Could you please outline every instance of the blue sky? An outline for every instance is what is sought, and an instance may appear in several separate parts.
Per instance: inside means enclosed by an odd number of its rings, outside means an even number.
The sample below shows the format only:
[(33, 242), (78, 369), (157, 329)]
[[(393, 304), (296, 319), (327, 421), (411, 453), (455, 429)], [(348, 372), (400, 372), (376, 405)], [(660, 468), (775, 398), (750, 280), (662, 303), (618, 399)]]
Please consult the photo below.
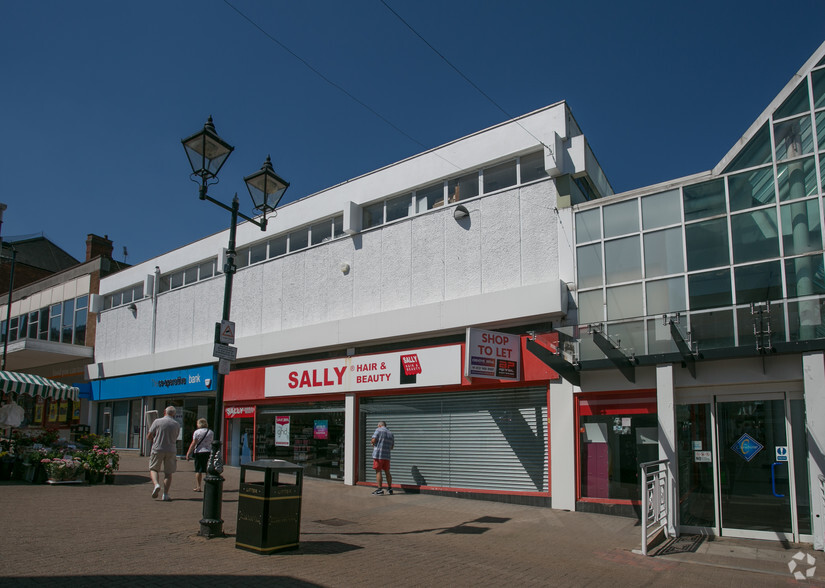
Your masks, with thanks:
[[(566, 100), (617, 193), (713, 168), (825, 38), (825, 2), (819, 0), (690, 2), (586, 1), (384, 0), (495, 103), (491, 103), (408, 29), (380, 0), (290, 2), (279, 0), (12, 1), (0, 0), (0, 201), (8, 204), (1, 231), (5, 239), (41, 233), (82, 261), (88, 232), (112, 238), (117, 259), (137, 263), (228, 227), (229, 213), (198, 199), (180, 139), (199, 130), (212, 114), (219, 134), (236, 148), (209, 194), (228, 203), (237, 191), (245, 213), (253, 213), (242, 177), (258, 170), (269, 153), (277, 172), (291, 183), (285, 201), (297, 199), (441, 144), (561, 100)], [(309, 69), (296, 55), (368, 107), (363, 106)]]

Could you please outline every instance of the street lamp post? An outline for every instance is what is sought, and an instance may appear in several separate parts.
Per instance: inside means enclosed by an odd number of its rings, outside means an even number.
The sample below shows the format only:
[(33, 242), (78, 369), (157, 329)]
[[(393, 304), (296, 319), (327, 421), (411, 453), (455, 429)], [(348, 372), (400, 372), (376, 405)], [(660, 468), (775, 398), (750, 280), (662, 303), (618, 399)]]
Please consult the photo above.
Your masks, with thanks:
[[(217, 174), (234, 148), (218, 136), (210, 115), (202, 131), (182, 140), (183, 145), (193, 171), (192, 180), (200, 183), (199, 196), (200, 200), (208, 200), (231, 213), (229, 240), (224, 268), (225, 280), (222, 320), (229, 321), (234, 274), (236, 270), (235, 259), (235, 245), (238, 216), (266, 231), (267, 214), (274, 211), (289, 185), (273, 171), (269, 155), (260, 170), (244, 178), (255, 208), (264, 214), (260, 220), (252, 219), (239, 211), (239, 201), (236, 192), (231, 207), (207, 195), (208, 185), (217, 181)], [(223, 414), (223, 397), (225, 376), (229, 371), (228, 361), (220, 360), (216, 385), (216, 398), (213, 422), (213, 442), (205, 480), (203, 506), (203, 517), (200, 522), (199, 535), (210, 538), (223, 535), (223, 522), (221, 518), (223, 483), (223, 466), (221, 442), (221, 426)], [(215, 344), (220, 343), (219, 323), (215, 330)]]

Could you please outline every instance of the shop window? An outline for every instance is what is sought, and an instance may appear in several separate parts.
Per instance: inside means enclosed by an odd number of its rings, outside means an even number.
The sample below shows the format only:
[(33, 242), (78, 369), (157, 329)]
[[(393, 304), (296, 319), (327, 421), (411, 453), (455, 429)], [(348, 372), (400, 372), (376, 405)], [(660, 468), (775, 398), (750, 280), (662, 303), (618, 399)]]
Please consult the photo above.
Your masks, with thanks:
[(713, 267), (730, 265), (729, 252), (727, 219), (720, 218), (691, 224), (685, 226), (686, 251), (689, 271), (693, 271)]
[(614, 237), (634, 233), (639, 231), (639, 221), (638, 202), (636, 199), (611, 205), (604, 207), (604, 234), (605, 238)]
[(642, 222), (644, 229), (656, 228), (674, 224), (681, 222), (681, 204), (680, 195), (677, 189), (666, 192), (645, 197), (641, 199), (642, 217)]
[(684, 204), (685, 220), (695, 220), (726, 213), (726, 199), (723, 179), (720, 179), (684, 187)]
[(591, 395), (578, 395), (579, 435), (579, 494), (582, 499), (592, 499), (608, 501), (640, 501), (640, 464), (658, 459), (658, 427), (655, 396), (651, 394), (615, 395)]
[(743, 210), (775, 202), (775, 194), (773, 170), (769, 167), (730, 176), (728, 178), (730, 206), (732, 211)]
[(701, 527), (715, 527), (715, 500), (712, 457), (712, 427), (710, 405), (706, 404), (676, 405), (676, 435), (679, 469), (679, 492), (680, 524)]

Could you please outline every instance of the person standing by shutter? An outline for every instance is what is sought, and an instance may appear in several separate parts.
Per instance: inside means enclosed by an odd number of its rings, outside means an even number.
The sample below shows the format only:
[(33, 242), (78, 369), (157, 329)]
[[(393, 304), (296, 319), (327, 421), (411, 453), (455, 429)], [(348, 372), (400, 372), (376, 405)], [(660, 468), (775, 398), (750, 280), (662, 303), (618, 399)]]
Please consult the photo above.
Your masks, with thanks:
[(385, 494), (382, 488), (382, 471), (386, 474), (388, 494), (393, 495), (392, 484), (392, 479), (390, 471), (390, 466), (391, 450), (394, 449), (394, 437), (393, 433), (389, 431), (384, 421), (379, 421), (378, 426), (372, 436), (371, 442), (374, 447), (372, 455), (373, 459), (373, 468), (376, 472), (376, 478), (378, 487), (372, 494), (379, 495)]

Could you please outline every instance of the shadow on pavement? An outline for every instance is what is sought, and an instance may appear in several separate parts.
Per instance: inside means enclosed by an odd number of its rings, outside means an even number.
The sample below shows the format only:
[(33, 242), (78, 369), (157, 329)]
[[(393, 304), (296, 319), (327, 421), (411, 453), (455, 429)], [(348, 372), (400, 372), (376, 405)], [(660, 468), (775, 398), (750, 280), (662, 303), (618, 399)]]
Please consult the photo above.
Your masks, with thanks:
[(318, 588), (322, 585), (287, 576), (241, 575), (116, 575), (90, 576), (60, 576), (0, 577), (0, 583), (7, 585), (22, 586), (87, 586), (116, 585), (194, 587), (202, 588), (206, 585), (212, 585), (224, 587), (247, 587), (259, 585), (265, 582), (274, 584), (280, 587), (311, 588)]

